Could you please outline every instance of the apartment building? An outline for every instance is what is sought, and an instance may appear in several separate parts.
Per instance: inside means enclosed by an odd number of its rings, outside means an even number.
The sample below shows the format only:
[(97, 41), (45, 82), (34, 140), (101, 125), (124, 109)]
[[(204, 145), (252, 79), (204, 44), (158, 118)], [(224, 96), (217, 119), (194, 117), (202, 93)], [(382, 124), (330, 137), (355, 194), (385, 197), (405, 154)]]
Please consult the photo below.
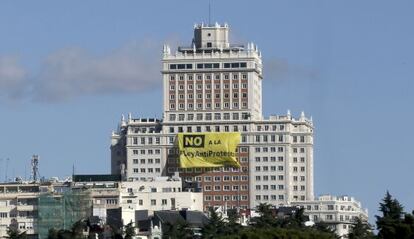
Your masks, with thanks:
[(37, 238), (37, 208), (39, 192), (40, 193), (39, 184), (31, 184), (9, 183), (0, 184), (0, 238), (6, 237), (8, 226), (26, 232), (29, 238)]
[(354, 223), (355, 218), (360, 217), (364, 221), (368, 221), (368, 210), (363, 208), (360, 202), (356, 200), (352, 197), (347, 196), (343, 196), (321, 195), (317, 199), (309, 201), (293, 202), (292, 205), (304, 207), (305, 211), (305, 215), (308, 215), (310, 220), (314, 222), (323, 222), (327, 223), (330, 227), (336, 231), (336, 234), (342, 238), (346, 238), (346, 235), (348, 235)]
[[(162, 176), (169, 176), (178, 172), (185, 182), (199, 182), (204, 194), (204, 208), (224, 206), (245, 209), (253, 208), (260, 203), (267, 203), (278, 205), (294, 201), (313, 200), (313, 122), (302, 113), (295, 119), (288, 110), (287, 115), (279, 116), (275, 115), (265, 118), (262, 113), (262, 92), (263, 70), (261, 53), (256, 45), (252, 43), (241, 45), (231, 44), (229, 38), (229, 26), (216, 24), (212, 25), (199, 24), (194, 26), (194, 36), (190, 46), (181, 46), (173, 53), (168, 45), (163, 46), (162, 59), (163, 103), (163, 115), (162, 119), (144, 118), (122, 117), (119, 127), (112, 135), (111, 148), (111, 166), (113, 174), (122, 174), (124, 180), (146, 180)], [(179, 167), (179, 158), (176, 139), (177, 133), (190, 133), (192, 132), (241, 132), (241, 138), (237, 157), (242, 167), (202, 168), (183, 169)]]

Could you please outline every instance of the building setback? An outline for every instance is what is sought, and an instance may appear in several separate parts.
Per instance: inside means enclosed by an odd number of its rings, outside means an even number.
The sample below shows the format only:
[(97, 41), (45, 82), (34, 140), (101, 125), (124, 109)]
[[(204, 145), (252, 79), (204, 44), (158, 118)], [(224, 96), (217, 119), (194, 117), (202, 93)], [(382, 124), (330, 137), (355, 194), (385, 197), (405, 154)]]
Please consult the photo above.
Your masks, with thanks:
[[(216, 24), (212, 25), (194, 25), (194, 37), (190, 46), (179, 47), (174, 54), (168, 45), (164, 45), (161, 71), (163, 83), (163, 115), (162, 119), (122, 117), (118, 130), (112, 134), (111, 151), (111, 169), (113, 174), (122, 174), (124, 180), (147, 180), (162, 176), (172, 176), (177, 171), (185, 182), (198, 182), (203, 192), (204, 210), (210, 206), (247, 209), (252, 208), (261, 203), (269, 203), (275, 205), (287, 204), (294, 201), (313, 200), (313, 122), (302, 113), (299, 118), (293, 118), (288, 110), (288, 115), (263, 117), (262, 110), (262, 82), (263, 78), (261, 53), (252, 42), (246, 46), (229, 44), (229, 26)], [(238, 150), (238, 158), (241, 168), (206, 168), (183, 169), (179, 167), (176, 134), (182, 132), (240, 132), (242, 137)]]

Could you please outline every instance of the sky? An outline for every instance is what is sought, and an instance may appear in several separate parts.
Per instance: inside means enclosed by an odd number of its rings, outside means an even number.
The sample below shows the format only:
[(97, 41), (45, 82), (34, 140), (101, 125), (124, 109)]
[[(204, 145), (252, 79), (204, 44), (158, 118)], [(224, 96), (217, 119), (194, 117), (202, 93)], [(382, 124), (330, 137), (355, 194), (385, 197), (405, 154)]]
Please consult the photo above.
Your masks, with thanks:
[(30, 159), (34, 153), (40, 156), (40, 175), (46, 177), (57, 176), (63, 178), (71, 175), (74, 166), (76, 173), (110, 173), (110, 132), (116, 129), (122, 114), (132, 113), (133, 117), (162, 117), (162, 103), (160, 64), (162, 45), (167, 43), (174, 47), (178, 45), (190, 45), (194, 23), (209, 22), (208, 4), (211, 3), (211, 22), (229, 23), (231, 43), (255, 42), (262, 52), (264, 68), (263, 93), (264, 115), (285, 115), (288, 109), (297, 117), (302, 110), (315, 121), (314, 156), (315, 194), (350, 195), (361, 201), (369, 210), (371, 221), (378, 212), (378, 204), (388, 190), (410, 211), (414, 209), (414, 192), (411, 179), (413, 171), (414, 128), (409, 123), (414, 117), (414, 28), (413, 1), (352, 0), (348, 1), (217, 1), (112, 1), (79, 1), (40, 1), (4, 0), (0, 4), (0, 178), (19, 176), (29, 178)]

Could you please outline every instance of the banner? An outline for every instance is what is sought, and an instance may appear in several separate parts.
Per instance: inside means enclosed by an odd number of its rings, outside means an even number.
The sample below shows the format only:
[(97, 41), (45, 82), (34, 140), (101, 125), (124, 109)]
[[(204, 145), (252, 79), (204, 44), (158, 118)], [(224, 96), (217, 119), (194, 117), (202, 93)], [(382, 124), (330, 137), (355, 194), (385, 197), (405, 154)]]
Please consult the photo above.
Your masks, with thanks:
[(180, 167), (183, 168), (212, 167), (219, 167), (226, 166), (241, 167), (237, 160), (236, 154), (236, 150), (241, 138), (240, 133), (234, 132), (236, 133), (178, 133), (178, 139), (180, 158)]

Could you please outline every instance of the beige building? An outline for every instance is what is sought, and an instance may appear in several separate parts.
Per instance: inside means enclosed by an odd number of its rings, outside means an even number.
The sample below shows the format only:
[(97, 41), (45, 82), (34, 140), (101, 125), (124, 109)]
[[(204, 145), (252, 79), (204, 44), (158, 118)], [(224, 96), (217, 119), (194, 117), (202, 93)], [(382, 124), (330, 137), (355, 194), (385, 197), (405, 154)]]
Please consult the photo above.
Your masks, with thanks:
[(37, 224), (37, 200), (40, 191), (39, 184), (34, 184), (7, 183), (3, 184), (0, 184), (0, 238), (7, 236), (7, 230), (9, 226), (13, 227), (21, 231), (26, 231), (30, 238), (36, 236)]
[(158, 177), (153, 180), (142, 181), (124, 182), (121, 183), (120, 192), (120, 206), (122, 209), (122, 218), (125, 224), (131, 222), (135, 222), (135, 212), (139, 211), (148, 210), (148, 215), (152, 215), (154, 211), (167, 210), (178, 210), (203, 211), (203, 192), (197, 192), (183, 191), (182, 186), (182, 182), (180, 178), (168, 177)]
[[(164, 45), (162, 58), (163, 104), (163, 119), (133, 118), (130, 113), (127, 118), (122, 117), (119, 129), (112, 134), (111, 151), (111, 166), (113, 174), (122, 174), (125, 180), (140, 180), (172, 175), (178, 171), (184, 181), (199, 183), (204, 195), (204, 208), (224, 206), (244, 209), (253, 208), (260, 203), (269, 203), (275, 205), (286, 204), (293, 201), (313, 200), (313, 124), (311, 119), (305, 117), (304, 113), (295, 119), (288, 111), (287, 115), (264, 117), (262, 113), (262, 94), (263, 70), (261, 53), (255, 44), (237, 45), (231, 43), (229, 37), (229, 25), (194, 25), (194, 38), (189, 46), (180, 47), (173, 52), (168, 45)], [(197, 168), (184, 170), (179, 167), (176, 143), (176, 134), (183, 132), (240, 132), (242, 136), (238, 151), (238, 158), (241, 168), (226, 167), (213, 169), (209, 168)]]
[(331, 226), (330, 227), (336, 231), (336, 234), (342, 237), (346, 236), (349, 233), (353, 223), (353, 220), (358, 217), (365, 221), (368, 221), (368, 210), (363, 208), (360, 202), (356, 200), (352, 197), (346, 196), (341, 196), (323, 195), (314, 200), (309, 201), (295, 202), (291, 204), (293, 205), (300, 206), (305, 208), (305, 215), (308, 215), (310, 220), (314, 222), (324, 222)]

